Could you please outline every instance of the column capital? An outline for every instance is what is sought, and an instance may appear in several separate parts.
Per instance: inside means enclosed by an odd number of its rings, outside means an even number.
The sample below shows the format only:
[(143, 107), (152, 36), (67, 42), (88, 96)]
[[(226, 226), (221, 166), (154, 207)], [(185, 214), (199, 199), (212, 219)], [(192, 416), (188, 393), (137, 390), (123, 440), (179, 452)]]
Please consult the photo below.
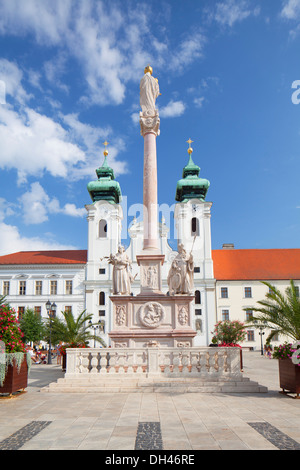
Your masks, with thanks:
[(148, 133), (152, 133), (156, 136), (160, 135), (160, 128), (159, 130), (160, 124), (160, 120), (158, 110), (156, 110), (156, 114), (154, 116), (150, 116), (144, 113), (140, 112), (140, 118), (141, 134), (143, 137)]

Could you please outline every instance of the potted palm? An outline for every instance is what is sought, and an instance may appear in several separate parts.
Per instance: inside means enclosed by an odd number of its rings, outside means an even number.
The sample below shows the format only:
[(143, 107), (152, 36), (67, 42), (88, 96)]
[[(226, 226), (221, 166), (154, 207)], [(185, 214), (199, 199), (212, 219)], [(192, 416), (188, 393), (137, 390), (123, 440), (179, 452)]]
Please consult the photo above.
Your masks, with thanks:
[(263, 282), (269, 289), (264, 300), (258, 302), (259, 306), (252, 309), (260, 315), (253, 317), (251, 321), (257, 321), (266, 325), (271, 331), (268, 337), (269, 342), (276, 334), (287, 337), (292, 341), (275, 348), (273, 355), (274, 358), (278, 359), (279, 365), (279, 373), (280, 387), (284, 393), (296, 393), (296, 397), (300, 398), (300, 315), (300, 301), (298, 293), (293, 280), (290, 280), (290, 285), (286, 290), (284, 295), (274, 286), (267, 282)]
[(72, 312), (66, 311), (68, 312), (62, 312), (63, 317), (62, 319), (57, 317), (52, 321), (52, 333), (56, 342), (62, 341), (64, 344), (60, 349), (62, 356), (62, 369), (66, 371), (66, 350), (69, 348), (77, 348), (88, 347), (88, 342), (91, 340), (98, 342), (105, 348), (106, 344), (102, 337), (98, 336), (91, 332), (90, 328), (93, 326), (92, 320), (93, 314), (87, 314), (84, 310), (76, 319)]
[(14, 393), (27, 388), (28, 380), (28, 375), (31, 365), (31, 357), (26, 351), (23, 341), (23, 334), (16, 318), (15, 311), (7, 304), (3, 303), (3, 297), (0, 300), (0, 394), (9, 394), (10, 396)]

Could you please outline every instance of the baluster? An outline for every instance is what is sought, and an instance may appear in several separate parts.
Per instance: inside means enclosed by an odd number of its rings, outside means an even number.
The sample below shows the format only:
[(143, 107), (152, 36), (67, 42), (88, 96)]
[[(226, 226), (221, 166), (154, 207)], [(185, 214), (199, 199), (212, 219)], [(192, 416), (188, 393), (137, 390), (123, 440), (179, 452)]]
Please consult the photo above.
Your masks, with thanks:
[(219, 353), (217, 350), (214, 355), (214, 369), (217, 371), (215, 372), (219, 372)]
[(89, 368), (89, 372), (92, 374), (96, 374), (98, 373), (97, 368), (97, 357), (95, 353), (95, 351), (93, 351), (93, 352), (89, 354), (90, 362)]
[(210, 354), (208, 350), (206, 353), (206, 368), (208, 373), (210, 373)]

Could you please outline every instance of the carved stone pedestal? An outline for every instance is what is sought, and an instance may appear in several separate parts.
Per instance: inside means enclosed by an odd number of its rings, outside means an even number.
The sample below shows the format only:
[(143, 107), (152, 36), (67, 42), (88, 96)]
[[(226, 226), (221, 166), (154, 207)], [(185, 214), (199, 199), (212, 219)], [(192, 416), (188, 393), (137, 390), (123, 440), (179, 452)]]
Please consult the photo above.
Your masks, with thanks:
[(191, 325), (191, 305), (194, 297), (185, 295), (168, 296), (163, 294), (147, 295), (141, 293), (137, 297), (129, 296), (110, 296), (114, 306), (113, 321), (113, 326), (110, 336), (113, 348), (127, 348), (166, 347), (191, 347), (196, 334)]

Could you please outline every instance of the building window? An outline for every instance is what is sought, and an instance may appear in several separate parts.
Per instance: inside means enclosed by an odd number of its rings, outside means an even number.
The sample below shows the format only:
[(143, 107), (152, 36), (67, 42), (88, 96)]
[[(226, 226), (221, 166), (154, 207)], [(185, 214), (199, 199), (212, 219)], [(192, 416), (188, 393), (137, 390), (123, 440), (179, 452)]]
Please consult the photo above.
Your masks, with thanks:
[(255, 341), (254, 330), (247, 330), (247, 341)]
[(3, 284), (3, 295), (5, 296), (9, 295), (10, 289), (10, 281), (4, 281)]
[(199, 316), (202, 315), (202, 309), (195, 309), (195, 315)]
[(201, 304), (201, 294), (199, 290), (196, 290), (195, 293), (195, 304)]
[(105, 310), (99, 310), (99, 317), (105, 317)]
[(71, 314), (72, 312), (72, 306), (65, 306), (64, 312), (67, 313)]
[(246, 321), (248, 321), (252, 320), (253, 316), (253, 310), (251, 309), (247, 309), (246, 312)]
[(26, 295), (26, 281), (19, 281), (19, 295)]
[(67, 280), (66, 283), (66, 294), (68, 295), (72, 295), (73, 291), (72, 293), (73, 287), (73, 282), (71, 280)]
[(244, 290), (245, 298), (252, 298), (252, 288), (250, 287), (245, 287)]
[(226, 287), (221, 287), (221, 298), (228, 298), (228, 288)]
[(37, 316), (41, 317), (41, 306), (35, 306), (34, 309), (34, 314)]
[(191, 236), (199, 236), (199, 222), (198, 218), (195, 217), (191, 219)]
[(57, 281), (50, 281), (50, 295), (57, 295)]
[(100, 268), (99, 271), (100, 276), (101, 275), (105, 274), (106, 271), (105, 268)]
[(99, 222), (99, 238), (107, 238), (107, 221), (103, 219), (102, 218)]
[(21, 320), (23, 316), (25, 311), (25, 307), (21, 306), (23, 307), (18, 307), (18, 320)]
[(200, 273), (200, 267), (194, 267), (194, 273)]
[(99, 305), (105, 305), (105, 294), (104, 292), (100, 292), (99, 297)]
[(222, 321), (226, 321), (229, 320), (229, 310), (225, 309), (226, 310), (222, 310)]
[(42, 295), (42, 281), (36, 281), (35, 284), (35, 295)]

